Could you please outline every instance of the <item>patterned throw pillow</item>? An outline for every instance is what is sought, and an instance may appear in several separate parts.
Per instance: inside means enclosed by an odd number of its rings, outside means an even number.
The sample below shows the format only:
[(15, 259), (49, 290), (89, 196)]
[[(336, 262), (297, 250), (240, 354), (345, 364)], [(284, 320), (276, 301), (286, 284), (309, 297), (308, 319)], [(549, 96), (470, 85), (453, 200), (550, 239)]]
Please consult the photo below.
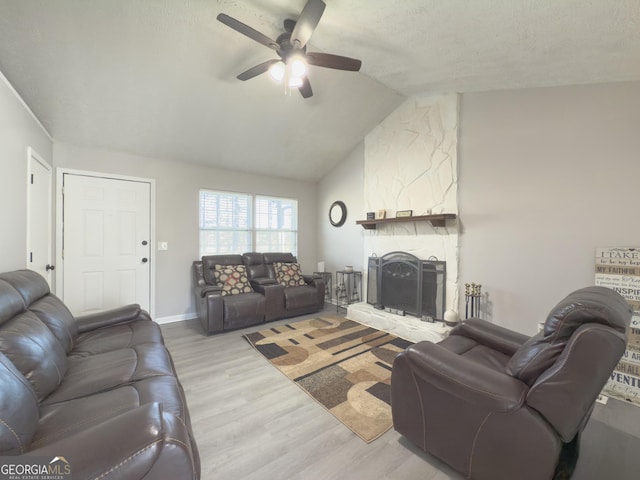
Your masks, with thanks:
[(274, 268), (278, 282), (285, 287), (302, 286), (306, 284), (300, 272), (300, 265), (297, 263), (274, 262)]
[(254, 292), (247, 277), (246, 267), (243, 265), (220, 265), (216, 264), (215, 267), (214, 274), (217, 284), (222, 287), (222, 295), (229, 295)]

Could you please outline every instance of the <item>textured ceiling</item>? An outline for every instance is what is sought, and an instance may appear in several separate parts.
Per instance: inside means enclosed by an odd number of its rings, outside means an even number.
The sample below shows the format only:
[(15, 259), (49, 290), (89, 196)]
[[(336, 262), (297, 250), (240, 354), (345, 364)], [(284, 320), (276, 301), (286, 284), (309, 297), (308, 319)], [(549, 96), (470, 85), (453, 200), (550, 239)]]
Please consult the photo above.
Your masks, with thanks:
[(315, 95), (306, 101), (296, 93), (289, 97), (265, 75), (241, 83), (234, 76), (252, 66), (274, 57), (274, 52), (215, 21), (218, 13), (226, 13), (273, 38), (281, 32), (284, 18), (296, 18), (307, 0), (0, 0), (0, 69), (57, 141), (106, 149), (312, 181), (317, 180), (348, 155), (358, 142), (407, 96), (445, 92), (462, 92), (634, 80), (640, 80), (640, 0), (329, 0), (322, 19), (309, 44), (309, 50), (360, 58), (364, 64), (359, 74), (312, 67), (310, 77)]

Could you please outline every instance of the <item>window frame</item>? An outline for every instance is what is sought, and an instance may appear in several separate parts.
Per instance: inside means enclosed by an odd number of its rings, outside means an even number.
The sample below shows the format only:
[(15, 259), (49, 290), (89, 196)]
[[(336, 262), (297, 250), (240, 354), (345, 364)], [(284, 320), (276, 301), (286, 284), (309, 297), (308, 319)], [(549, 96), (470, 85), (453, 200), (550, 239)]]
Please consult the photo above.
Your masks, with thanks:
[[(208, 255), (241, 254), (250, 251), (259, 251), (258, 244), (258, 236), (262, 233), (275, 233), (281, 237), (283, 243), (285, 237), (289, 237), (290, 248), (277, 247), (277, 251), (289, 251), (297, 257), (298, 245), (298, 199), (296, 198), (253, 193), (228, 191), (208, 188), (199, 188), (198, 213), (199, 239), (199, 256)], [(244, 229), (219, 227), (208, 228), (204, 226), (202, 195), (208, 193), (241, 197), (248, 199), (248, 228)], [(249, 232), (249, 248), (239, 252), (220, 252), (212, 253), (203, 251), (203, 232)], [(258, 219), (259, 210), (257, 202), (266, 200), (286, 203), (290, 203), (293, 213), (290, 219), (290, 228), (257, 227), (261, 223)], [(278, 223), (286, 222), (286, 218), (280, 217), (277, 213)], [(268, 209), (267, 215), (273, 216), (272, 212)], [(273, 219), (267, 219), (267, 225)], [(276, 251), (269, 249), (263, 251)]]

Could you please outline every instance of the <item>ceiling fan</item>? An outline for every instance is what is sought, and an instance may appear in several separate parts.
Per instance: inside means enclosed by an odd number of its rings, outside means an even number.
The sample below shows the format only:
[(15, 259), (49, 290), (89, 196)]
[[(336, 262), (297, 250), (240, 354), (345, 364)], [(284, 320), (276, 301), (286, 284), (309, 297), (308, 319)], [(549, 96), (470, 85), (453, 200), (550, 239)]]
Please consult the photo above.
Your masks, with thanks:
[(361, 64), (360, 60), (342, 56), (315, 52), (306, 52), (306, 46), (321, 18), (326, 6), (322, 0), (308, 0), (297, 20), (285, 19), (284, 24), (285, 31), (274, 40), (243, 23), (225, 14), (218, 14), (217, 19), (224, 24), (261, 44), (273, 49), (280, 58), (268, 60), (253, 67), (243, 72), (236, 77), (240, 80), (245, 81), (268, 71), (274, 79), (284, 81), (286, 88), (298, 88), (304, 98), (312, 97), (313, 93), (309, 80), (306, 74), (306, 66), (310, 65), (348, 71), (359, 71)]

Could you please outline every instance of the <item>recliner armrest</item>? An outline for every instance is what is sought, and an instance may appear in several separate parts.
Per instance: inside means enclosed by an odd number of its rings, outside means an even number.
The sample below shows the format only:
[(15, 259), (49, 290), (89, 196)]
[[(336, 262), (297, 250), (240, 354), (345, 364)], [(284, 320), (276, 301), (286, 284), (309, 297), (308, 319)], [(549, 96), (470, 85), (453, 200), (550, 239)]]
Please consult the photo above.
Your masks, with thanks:
[(215, 285), (205, 285), (201, 287), (195, 287), (195, 290), (198, 297), (203, 298), (210, 294), (219, 294), (221, 295), (223, 289), (219, 286)]
[(495, 412), (507, 412), (520, 408), (523, 404), (528, 390), (528, 386), (516, 378), (476, 363), (462, 356), (456, 354), (439, 345), (424, 341), (408, 347), (401, 355), (405, 355), (414, 375), (442, 390), (463, 400)]
[[(174, 443), (181, 449), (185, 449), (185, 454), (190, 455), (189, 447), (181, 440), (172, 438), (177, 432), (171, 433), (167, 431), (166, 421), (161, 406), (157, 403), (149, 403), (119, 415), (87, 429), (30, 451), (19, 457), (40, 456), (52, 457), (63, 456), (69, 462), (73, 479), (100, 478), (111, 471), (114, 477), (123, 478), (149, 478), (145, 475), (150, 472), (161, 454), (166, 443)], [(195, 473), (188, 477), (184, 476), (181, 478), (194, 478)], [(161, 478), (156, 470), (155, 478)]]
[(483, 345), (499, 351), (507, 355), (512, 356), (530, 337), (478, 318), (472, 318), (466, 320), (450, 332), (450, 335), (461, 335), (472, 339)]
[(318, 280), (323, 280), (323, 277), (319, 275), (305, 275), (303, 274), (302, 276), (304, 280), (307, 284), (313, 284)]
[(130, 322), (136, 320), (151, 320), (147, 312), (141, 309), (137, 303), (128, 305), (99, 312), (83, 315), (76, 317), (79, 332), (82, 333), (104, 327)]

